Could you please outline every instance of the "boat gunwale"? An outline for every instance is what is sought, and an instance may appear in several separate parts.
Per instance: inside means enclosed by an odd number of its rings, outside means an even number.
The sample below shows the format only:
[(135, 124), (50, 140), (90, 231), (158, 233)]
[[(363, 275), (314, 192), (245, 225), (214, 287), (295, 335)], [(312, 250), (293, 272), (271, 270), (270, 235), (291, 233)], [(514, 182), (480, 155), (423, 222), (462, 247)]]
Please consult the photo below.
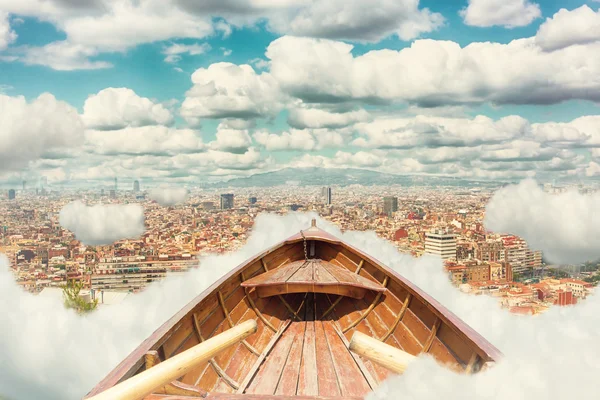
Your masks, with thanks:
[[(164, 341), (158, 341), (163, 337), (188, 315), (206, 298), (233, 277), (255, 262), (284, 246), (301, 242), (305, 238), (299, 233), (264, 250), (239, 264), (194, 298), (174, 315), (168, 319), (114, 368), (86, 395), (84, 399), (100, 393), (132, 375), (143, 363), (144, 355), (151, 350), (155, 350), (161, 346)], [(319, 228), (313, 228), (303, 231), (306, 240), (318, 240), (347, 248), (369, 262), (375, 267), (406, 288), (408, 292), (415, 296), (450, 328), (461, 337), (467, 339), (471, 345), (485, 352), (484, 362), (492, 361), (496, 362), (503, 357), (502, 353), (486, 339), (443, 305), (407, 279), (372, 256), (367, 254), (348, 243)]]

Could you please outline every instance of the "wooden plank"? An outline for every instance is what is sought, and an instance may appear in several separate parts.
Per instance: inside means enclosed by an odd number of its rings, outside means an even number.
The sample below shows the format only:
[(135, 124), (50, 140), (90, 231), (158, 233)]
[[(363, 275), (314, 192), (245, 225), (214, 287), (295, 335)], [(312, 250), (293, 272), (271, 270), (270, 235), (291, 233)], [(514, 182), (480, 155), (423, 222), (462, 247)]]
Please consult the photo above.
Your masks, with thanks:
[[(257, 359), (254, 355), (249, 352), (239, 351), (234, 354), (234, 355), (226, 369), (226, 373), (234, 379), (239, 382), (244, 379), (249, 370)], [(264, 349), (272, 337), (271, 330), (263, 323), (259, 323), (257, 332), (249, 337), (248, 342), (260, 351), (259, 349)], [(276, 299), (272, 298), (268, 300), (274, 301)]]
[[(361, 358), (351, 353), (360, 369), (372, 388), (376, 387), (378, 383), (386, 379), (389, 375), (389, 371), (385, 368), (377, 364), (372, 363), (368, 360), (362, 361)], [(356, 330), (365, 334), (371, 337), (377, 337), (377, 332), (382, 332), (386, 330), (385, 323), (376, 315), (375, 308), (372, 313), (356, 327)], [(368, 307), (364, 301), (359, 306), (358, 302), (353, 304), (357, 310)], [(348, 339), (342, 334), (341, 339), (347, 347), (349, 346)], [(390, 344), (398, 348), (400, 346), (394, 341)], [(341, 333), (336, 328), (336, 332)]]
[(247, 393), (254, 394), (274, 394), (281, 376), (285, 364), (289, 355), (295, 336), (299, 333), (298, 326), (301, 326), (297, 323), (292, 323), (290, 327), (281, 337), (271, 352), (271, 353), (259, 369), (258, 372), (246, 390)]
[(371, 373), (369, 369), (363, 361), (360, 356), (356, 355), (350, 351), (350, 346), (348, 341), (342, 333), (332, 324), (337, 335), (351, 355), (362, 374), (366, 380), (371, 389), (375, 389), (378, 385), (378, 383)]
[(319, 282), (326, 283), (335, 283), (339, 281), (320, 263), (315, 266), (315, 268), (314, 272), (315, 276), (314, 279)]
[(327, 342), (322, 321), (315, 321), (315, 341), (316, 351), (318, 355), (317, 360), (317, 370), (318, 392), (318, 396), (341, 396), (341, 391), (336, 371), (333, 362), (333, 356)]
[(419, 301), (412, 301), (409, 308), (417, 318), (419, 318), (428, 329), (432, 329), (433, 326), (439, 318), (429, 309), (426, 305)]
[(295, 322), (292, 327), (290, 327), (288, 334), (294, 335), (293, 343), (288, 356), (279, 381), (276, 388), (275, 394), (281, 395), (292, 396), (296, 394), (299, 378), (303, 349), (305, 330), (306, 332), (306, 322), (302, 321), (303, 322)]
[(441, 341), (436, 337), (433, 342), (429, 351), (429, 354), (433, 355), (436, 360), (441, 363), (449, 367), (454, 370), (458, 370), (462, 371), (463, 369), (455, 358)]
[[(402, 321), (398, 325), (393, 335), (401, 346), (402, 349), (410, 354), (415, 355), (419, 354), (422, 350), (422, 346), (407, 327), (406, 327)], [(387, 343), (388, 341), (392, 339), (388, 339)]]
[(437, 336), (448, 349), (456, 358), (461, 364), (466, 365), (468, 362), (474, 350), (471, 346), (470, 346), (449, 327), (443, 323), (438, 330)]
[[(243, 379), (237, 392), (242, 393), (244, 392), (254, 377), (259, 368), (274, 346), (279, 338), (285, 331), (291, 322), (289, 319), (283, 322), (275, 334), (271, 334), (270, 330), (265, 330), (265, 335), (261, 336), (260, 341), (255, 344), (258, 349), (262, 349), (261, 354), (258, 359), (257, 358), (253, 364), (246, 364), (239, 372), (238, 379)], [(264, 310), (266, 314), (269, 314), (272, 321), (283, 319), (286, 314), (286, 310), (274, 298), (266, 304)], [(294, 299), (289, 300), (294, 301)]]
[(350, 264), (348, 264), (346, 265), (353, 266), (354, 266), (354, 271), (356, 271), (357, 270), (360, 263), (365, 261), (361, 259), (360, 260), (355, 262), (353, 259), (351, 259), (343, 250), (338, 252), (338, 260), (340, 256), (347, 260)]
[(406, 326), (422, 345), (426, 342), (429, 336), (430, 331), (421, 320), (412, 313), (409, 306), (409, 309), (405, 313), (402, 321), (404, 324)]
[(349, 351), (336, 333), (332, 322), (328, 321), (323, 321), (323, 327), (327, 342), (331, 352), (334, 366), (340, 386), (342, 396), (363, 396), (369, 393), (371, 389), (365, 378), (353, 358)]
[(300, 369), (300, 375), (298, 381), (298, 386), (296, 394), (300, 396), (305, 395), (317, 396), (319, 394), (318, 381), (318, 372), (316, 347), (315, 320), (314, 316), (315, 312), (314, 295), (313, 298), (307, 305), (306, 318), (306, 328), (304, 337), (304, 341), (302, 357), (302, 361)]
[(287, 283), (298, 282), (314, 282), (314, 263), (312, 262), (307, 263), (302, 261), (299, 268), (295, 270), (295, 272), (288, 277), (286, 281)]
[(239, 394), (245, 393), (247, 391), (248, 387), (253, 381), (257, 371), (258, 371), (267, 356), (268, 356), (272, 349), (289, 326), (291, 324), (291, 320), (287, 320), (278, 331), (271, 339), (257, 360), (244, 379), (239, 388), (237, 392)]
[[(231, 394), (209, 393), (206, 399), (223, 400), (282, 400), (282, 396), (272, 395), (267, 395)], [(342, 400), (338, 397), (322, 396), (316, 398), (313, 396), (294, 396), (294, 400)], [(360, 397), (344, 397), (343, 400), (360, 400), (364, 400), (362, 396)], [(191, 400), (188, 398), (178, 397), (174, 397), (167, 400)], [(163, 398), (157, 397), (150, 398), (146, 398), (145, 400), (163, 400)]]

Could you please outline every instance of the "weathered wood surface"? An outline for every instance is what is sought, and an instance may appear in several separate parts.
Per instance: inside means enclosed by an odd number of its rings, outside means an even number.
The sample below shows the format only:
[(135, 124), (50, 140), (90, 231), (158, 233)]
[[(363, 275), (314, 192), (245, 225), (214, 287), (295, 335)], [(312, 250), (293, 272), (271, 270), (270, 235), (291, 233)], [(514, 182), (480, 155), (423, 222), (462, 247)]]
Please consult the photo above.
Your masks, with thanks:
[(326, 261), (316, 259), (305, 261), (295, 261), (246, 280), (241, 285), (246, 288), (255, 288), (260, 297), (265, 297), (293, 293), (325, 293), (336, 294), (359, 299), (364, 297), (366, 291), (384, 292), (385, 288), (379, 284), (364, 278), (341, 267)]

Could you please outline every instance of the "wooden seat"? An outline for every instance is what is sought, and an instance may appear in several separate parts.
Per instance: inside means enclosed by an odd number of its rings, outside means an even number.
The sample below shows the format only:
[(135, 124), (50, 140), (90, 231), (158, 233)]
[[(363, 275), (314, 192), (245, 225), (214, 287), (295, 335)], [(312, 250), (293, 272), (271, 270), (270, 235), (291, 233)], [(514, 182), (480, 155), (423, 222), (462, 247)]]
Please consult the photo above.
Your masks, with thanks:
[(331, 263), (317, 259), (313, 259), (305, 261), (295, 261), (247, 280), (241, 284), (242, 287), (254, 288), (260, 298), (292, 293), (323, 293), (346, 296), (357, 299), (362, 299), (367, 291), (383, 292), (387, 289), (380, 284), (367, 279), (344, 268)]

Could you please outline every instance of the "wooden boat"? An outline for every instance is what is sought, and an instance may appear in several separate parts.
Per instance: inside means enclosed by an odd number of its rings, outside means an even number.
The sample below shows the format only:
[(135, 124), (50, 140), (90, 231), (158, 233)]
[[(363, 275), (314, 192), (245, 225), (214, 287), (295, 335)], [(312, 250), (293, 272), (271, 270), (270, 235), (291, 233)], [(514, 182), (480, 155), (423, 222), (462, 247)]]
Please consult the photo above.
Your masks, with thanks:
[[(122, 362), (88, 394), (88, 398), (143, 398), (148, 400), (205, 398), (212, 399), (274, 399), (291, 397), (327, 399), (362, 398), (392, 374), (401, 373), (413, 357), (426, 352), (449, 368), (466, 373), (475, 373), (489, 366), (502, 355), (497, 349), (438, 302), (400, 275), (366, 254), (318, 228), (313, 220), (312, 226), (238, 266), (197, 297), (159, 328)], [(148, 384), (144, 392), (133, 388), (128, 396), (119, 394), (119, 386), (137, 387), (142, 380)], [(172, 374), (163, 375), (161, 364)], [(202, 356), (190, 355), (192, 351), (202, 352)]]

